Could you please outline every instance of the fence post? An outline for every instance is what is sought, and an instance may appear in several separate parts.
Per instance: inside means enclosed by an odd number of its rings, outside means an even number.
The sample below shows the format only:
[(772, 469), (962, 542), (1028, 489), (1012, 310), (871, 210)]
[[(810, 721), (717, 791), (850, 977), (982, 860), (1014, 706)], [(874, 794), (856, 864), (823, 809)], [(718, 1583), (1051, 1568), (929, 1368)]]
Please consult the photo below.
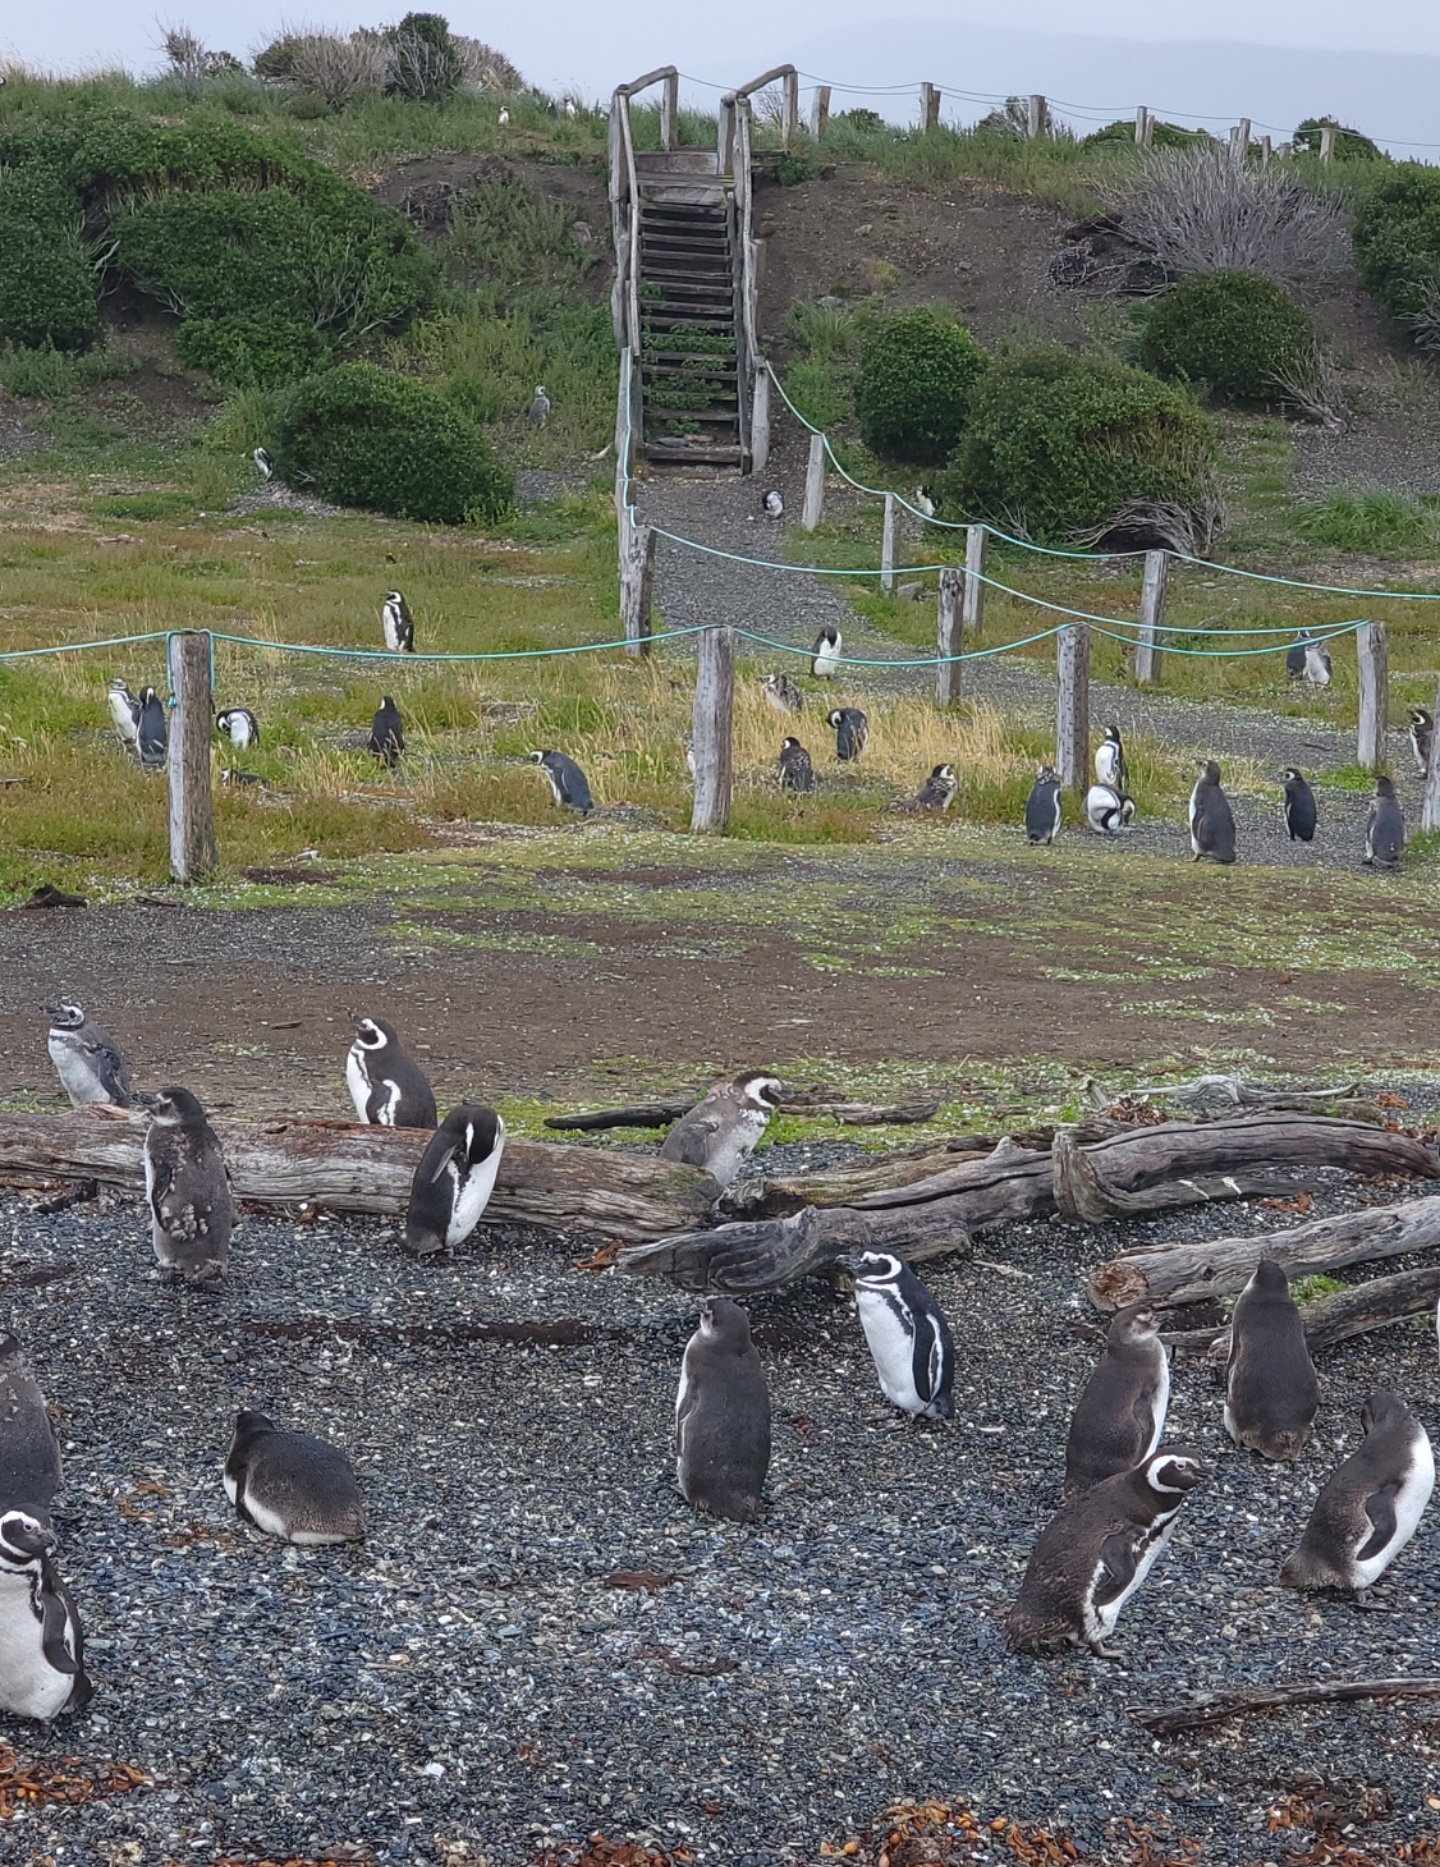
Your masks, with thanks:
[(826, 470), (825, 438), (817, 433), (810, 436), (802, 519), (802, 528), (808, 532), (814, 532), (820, 524), (824, 505)]
[(630, 655), (649, 657), (650, 646), (656, 537), (652, 526), (627, 522), (621, 536), (620, 595), (627, 651)]
[(1046, 98), (1041, 94), (1033, 94), (1028, 98), (1027, 119), (1027, 133), (1030, 139), (1037, 139), (1044, 135), (1048, 120), (1048, 112)]
[[(1421, 825), (1422, 830), (1440, 829), (1440, 755), (1433, 748), (1425, 780)], [(1440, 693), (1432, 707), (1432, 716), (1440, 713)]]
[[(949, 657), (960, 653), (963, 645), (963, 627), (960, 620), (960, 607), (965, 580), (963, 572), (948, 565), (940, 573), (937, 619), (936, 653), (941, 657)], [(938, 662), (936, 672), (936, 705), (941, 708), (953, 707), (961, 698), (963, 663), (954, 660)]]
[(1357, 739), (1357, 762), (1366, 770), (1377, 773), (1387, 768), (1386, 739), (1389, 712), (1387, 631), (1384, 622), (1367, 622), (1356, 633), (1356, 644), (1359, 693)]
[(210, 749), (214, 715), (211, 682), (212, 641), (208, 631), (186, 631), (168, 637), (168, 677), (175, 704), (170, 714), (168, 748), (169, 832), (170, 870), (176, 882), (194, 882), (217, 866), (218, 856), (213, 817)]
[(768, 368), (762, 361), (756, 367), (751, 404), (751, 450), (752, 472), (761, 472), (767, 464), (770, 444), (770, 377)]
[(817, 86), (812, 107), (811, 126), (811, 134), (816, 141), (823, 140), (827, 130), (831, 98), (831, 87), (827, 85)]
[(935, 129), (939, 123), (941, 93), (938, 87), (929, 81), (922, 83), (920, 95), (921, 121), (921, 131), (929, 131)]
[(1232, 161), (1238, 166), (1243, 166), (1247, 157), (1251, 134), (1251, 119), (1242, 119), (1229, 133), (1229, 148)]
[(700, 634), (692, 718), (692, 747), (695, 770), (691, 831), (724, 834), (728, 824), (732, 791), (732, 747), (735, 635), (729, 628), (709, 627)]
[(662, 152), (671, 152), (675, 147), (676, 120), (678, 112), (678, 74), (667, 77), (662, 85), (659, 123)]
[(1145, 105), (1137, 106), (1135, 130), (1135, 142), (1137, 147), (1150, 147), (1153, 141), (1154, 123), (1153, 113)]
[(881, 554), (880, 586), (884, 593), (893, 593), (896, 581), (895, 572), (896, 537), (898, 508), (895, 494), (887, 491), (884, 496)]
[(984, 579), (989, 530), (982, 524), (972, 524), (966, 527), (966, 550), (962, 616), (962, 630), (964, 641), (973, 643), (982, 635), (986, 586)]
[(1144, 686), (1159, 680), (1162, 656), (1158, 638), (1163, 627), (1168, 579), (1169, 553), (1161, 548), (1146, 551), (1140, 604), (1139, 631), (1135, 654), (1134, 671), (1137, 684)]
[(1268, 168), (1272, 158), (1272, 137), (1268, 134), (1259, 139), (1259, 144), (1262, 168)]
[(1082, 623), (1063, 627), (1057, 638), (1057, 677), (1056, 768), (1062, 784), (1082, 795), (1088, 790), (1090, 760), (1089, 747), (1089, 687), (1090, 641), (1088, 627)]
[(1334, 161), (1336, 142), (1336, 128), (1332, 126), (1322, 126), (1320, 140), (1320, 161), (1327, 166), (1331, 165)]
[(788, 150), (798, 128), (799, 108), (799, 74), (792, 70), (785, 75), (782, 81), (782, 117), (781, 130), (782, 148)]

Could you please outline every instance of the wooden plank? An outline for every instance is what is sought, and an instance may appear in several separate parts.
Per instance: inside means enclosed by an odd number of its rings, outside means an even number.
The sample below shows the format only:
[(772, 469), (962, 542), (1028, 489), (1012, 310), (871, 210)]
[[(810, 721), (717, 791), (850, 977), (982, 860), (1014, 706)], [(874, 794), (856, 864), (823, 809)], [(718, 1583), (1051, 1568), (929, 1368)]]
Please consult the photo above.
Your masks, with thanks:
[(941, 96), (940, 89), (930, 81), (922, 83), (920, 95), (921, 131), (926, 133), (938, 127), (940, 118)]
[(1137, 107), (1135, 125), (1135, 142), (1137, 147), (1150, 147), (1153, 141), (1154, 123), (1153, 115), (1147, 106), (1142, 105)]
[(1363, 769), (1377, 773), (1387, 770), (1387, 735), (1389, 708), (1387, 631), (1384, 622), (1368, 622), (1356, 632), (1358, 685), (1357, 761)]
[(770, 376), (768, 367), (763, 361), (756, 367), (751, 408), (751, 448), (752, 472), (762, 472), (767, 464), (770, 447)]
[[(1426, 776), (1423, 799), (1421, 825), (1422, 830), (1432, 830), (1440, 827), (1440, 757), (1432, 754)], [(1440, 718), (1440, 690), (1437, 694), (1432, 711), (1432, 717)]]
[(1140, 626), (1135, 655), (1135, 677), (1137, 684), (1144, 686), (1159, 680), (1162, 654), (1158, 639), (1163, 626), (1168, 579), (1169, 553), (1162, 549), (1146, 551), (1140, 606)]
[[(955, 656), (963, 650), (963, 636), (959, 612), (965, 576), (957, 567), (947, 566), (941, 571), (938, 597), (936, 651), (939, 657)], [(954, 706), (961, 700), (963, 662), (941, 660), (936, 667), (936, 704), (942, 708)]]
[(893, 593), (896, 584), (895, 563), (897, 537), (898, 505), (894, 494), (887, 491), (884, 496), (881, 550), (880, 588), (887, 594)]
[(649, 657), (652, 628), (653, 585), (656, 544), (654, 528), (648, 525), (627, 523), (622, 529), (621, 586), (621, 606), (627, 653), (637, 657)]
[(695, 767), (694, 794), (691, 827), (693, 832), (723, 834), (727, 828), (732, 796), (732, 754), (735, 636), (731, 629), (711, 627), (700, 634), (692, 719), (692, 743)]
[(782, 103), (781, 136), (782, 148), (788, 150), (798, 129), (799, 117), (799, 80), (797, 71), (792, 66), (786, 70), (782, 79)]
[(168, 637), (169, 681), (176, 700), (169, 719), (168, 764), (170, 869), (174, 880), (187, 884), (201, 879), (217, 867), (218, 855), (213, 816), (210, 751), (214, 716), (211, 677), (212, 642), (208, 631), (183, 631)]
[(984, 581), (988, 543), (988, 529), (982, 524), (967, 525), (965, 571), (962, 605), (962, 638), (966, 646), (973, 646), (982, 636), (986, 586)]
[(670, 70), (663, 82), (660, 106), (660, 135), (662, 151), (668, 153), (674, 150), (678, 109), (678, 71)]
[(1229, 131), (1229, 151), (1232, 161), (1238, 166), (1243, 167), (1247, 157), (1251, 139), (1251, 119), (1243, 119)]
[(1083, 797), (1089, 786), (1090, 757), (1089, 694), (1090, 642), (1088, 626), (1081, 622), (1065, 626), (1057, 637), (1057, 690), (1056, 769), (1062, 784)]
[(1041, 94), (1033, 94), (1028, 98), (1027, 119), (1027, 135), (1033, 140), (1040, 138), (1046, 133), (1048, 125), (1048, 108), (1045, 96)]
[(823, 435), (813, 433), (810, 437), (801, 528), (808, 532), (814, 532), (820, 524), (823, 514), (826, 479), (826, 449)]
[(1329, 166), (1334, 163), (1337, 132), (1334, 126), (1325, 126), (1321, 128), (1320, 149), (1320, 159), (1323, 165)]
[(827, 132), (831, 100), (831, 87), (827, 85), (817, 86), (812, 107), (811, 120), (811, 134), (817, 142), (823, 140)]

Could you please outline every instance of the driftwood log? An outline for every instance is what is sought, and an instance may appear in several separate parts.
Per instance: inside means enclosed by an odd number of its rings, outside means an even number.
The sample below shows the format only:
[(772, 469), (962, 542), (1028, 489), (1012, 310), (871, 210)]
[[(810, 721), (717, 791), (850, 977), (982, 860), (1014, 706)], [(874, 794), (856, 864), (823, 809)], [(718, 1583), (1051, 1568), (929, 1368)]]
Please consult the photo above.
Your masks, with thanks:
[[(908, 1104), (884, 1105), (844, 1100), (833, 1095), (806, 1092), (782, 1098), (781, 1112), (829, 1117), (845, 1125), (902, 1125), (929, 1122), (938, 1112), (941, 1103), (933, 1099)], [(697, 1103), (699, 1096), (676, 1101), (661, 1101), (545, 1117), (544, 1126), (559, 1131), (600, 1131), (621, 1128), (646, 1128), (666, 1126), (677, 1121)]]
[(1150, 1710), (1131, 1708), (1131, 1716), (1155, 1737), (1162, 1737), (1212, 1725), (1246, 1713), (1305, 1705), (1384, 1698), (1440, 1696), (1440, 1677), (1412, 1676), (1317, 1682), (1232, 1693), (1191, 1706)]
[[(1308, 1346), (1314, 1354), (1347, 1339), (1419, 1315), (1430, 1316), (1440, 1298), (1440, 1263), (1382, 1278), (1372, 1279), (1299, 1306)], [(1183, 1355), (1209, 1356), (1218, 1362), (1228, 1356), (1229, 1328), (1166, 1332), (1162, 1339)]]
[[(594, 1232), (629, 1241), (654, 1239), (703, 1220), (713, 1208), (720, 1189), (705, 1172), (650, 1157), (510, 1139), (487, 1215), (488, 1220)], [(342, 1211), (397, 1215), (404, 1211), (416, 1165), (430, 1137), (427, 1131), (286, 1118), (246, 1121), (214, 1119), (238, 1198), (263, 1204), (307, 1204)], [(141, 1112), (86, 1110), (58, 1114), (0, 1113), (0, 1179), (87, 1178), (138, 1189), (143, 1185), (142, 1145), (147, 1121)]]

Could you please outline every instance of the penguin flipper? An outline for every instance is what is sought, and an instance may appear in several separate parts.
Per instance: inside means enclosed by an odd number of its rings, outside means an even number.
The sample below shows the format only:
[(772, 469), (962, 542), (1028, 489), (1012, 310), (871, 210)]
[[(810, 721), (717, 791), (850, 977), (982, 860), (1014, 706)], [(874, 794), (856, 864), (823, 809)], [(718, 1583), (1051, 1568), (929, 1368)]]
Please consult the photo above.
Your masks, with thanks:
[(1397, 1532), (1395, 1501), (1399, 1488), (1398, 1484), (1391, 1483), (1370, 1494), (1364, 1501), (1365, 1514), (1372, 1527), (1371, 1534), (1356, 1552), (1355, 1561), (1362, 1562), (1376, 1557), (1390, 1544)]
[(51, 1669), (64, 1675), (75, 1676), (80, 1674), (81, 1667), (71, 1652), (65, 1637), (70, 1617), (58, 1575), (48, 1560), (42, 1566), (42, 1582), (40, 1598), (43, 1655)]
[(85, 1047), (93, 1063), (97, 1077), (113, 1103), (122, 1107), (129, 1106), (133, 1097), (127, 1068), (118, 1050), (111, 1044), (96, 1044)]
[(463, 1177), (459, 1163), (462, 1147), (462, 1142), (458, 1138), (444, 1147), (438, 1154), (434, 1169), (429, 1178), (429, 1183), (433, 1185), (439, 1183), (447, 1172), (453, 1173), (458, 1181)]
[(1121, 1594), (1133, 1582), (1136, 1571), (1136, 1553), (1132, 1537), (1123, 1533), (1115, 1533), (1106, 1538), (1100, 1547), (1099, 1562), (1107, 1579), (1098, 1583), (1094, 1598), (1097, 1605), (1105, 1605)]

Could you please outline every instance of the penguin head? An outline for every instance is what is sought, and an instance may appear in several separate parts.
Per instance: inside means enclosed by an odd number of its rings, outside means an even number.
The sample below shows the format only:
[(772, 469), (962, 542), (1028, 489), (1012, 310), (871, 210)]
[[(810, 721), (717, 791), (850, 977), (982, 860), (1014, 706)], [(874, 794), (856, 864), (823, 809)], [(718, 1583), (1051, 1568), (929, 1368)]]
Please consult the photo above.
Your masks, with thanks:
[(238, 1411), (233, 1431), (232, 1450), (238, 1445), (277, 1431), (277, 1427), (269, 1416), (257, 1409), (243, 1408)]
[(464, 1145), (466, 1163), (472, 1165), (487, 1160), (503, 1146), (506, 1132), (503, 1120), (495, 1110), (481, 1104), (466, 1104), (455, 1107), (441, 1126), (453, 1132)]
[(528, 755), (530, 761), (541, 766), (546, 766), (554, 757), (554, 753), (549, 750), (540, 749), (532, 751)]
[(27, 1512), (16, 1509), (0, 1514), (0, 1569), (24, 1570), (31, 1567), (43, 1559), (56, 1546), (54, 1532)]
[(930, 775), (931, 780), (946, 784), (954, 782), (956, 776), (953, 765), (946, 763), (941, 763), (932, 768)]
[(903, 1261), (893, 1253), (871, 1249), (848, 1254), (837, 1260), (841, 1268), (848, 1270), (857, 1284), (874, 1286), (894, 1281), (904, 1269)]
[(782, 754), (800, 748), (800, 743), (796, 737), (792, 736), (787, 736), (783, 739), (782, 746)]
[(827, 716), (827, 725), (837, 729), (845, 722), (845, 709), (833, 709)]
[(1275, 1261), (1262, 1259), (1257, 1264), (1246, 1290), (1259, 1292), (1267, 1297), (1288, 1299), (1290, 1295), (1289, 1280), (1284, 1268)]
[(171, 1086), (162, 1090), (155, 1099), (151, 1111), (152, 1121), (157, 1125), (169, 1127), (194, 1127), (204, 1124), (205, 1112), (198, 1098), (189, 1090), (179, 1086)]
[[(125, 680), (120, 677), (112, 677), (108, 683), (107, 691), (112, 694), (130, 697), (130, 691)], [(1411, 708), (1412, 716), (1418, 709)]]
[(1058, 784), (1058, 779), (1054, 767), (1048, 764), (1042, 764), (1037, 773), (1036, 783), (1042, 786)]
[(779, 1079), (766, 1072), (751, 1072), (735, 1077), (731, 1089), (742, 1103), (771, 1113), (779, 1104), (783, 1087)]
[(1159, 1331), (1159, 1318), (1155, 1309), (1146, 1302), (1120, 1309), (1112, 1320), (1107, 1339), (1118, 1344), (1126, 1344), (1149, 1341), (1155, 1338)]
[(1104, 731), (1104, 742), (1118, 745), (1121, 741), (1121, 734), (1118, 725), (1107, 725)]
[(391, 590), (385, 597), (386, 604), (397, 607), (402, 607), (404, 603), (404, 599), (401, 593), (397, 590)]
[(1214, 759), (1206, 759), (1199, 762), (1199, 769), (1202, 783), (1219, 785), (1221, 779), (1221, 768)]
[(716, 1341), (738, 1350), (747, 1347), (750, 1341), (749, 1314), (741, 1305), (730, 1299), (722, 1297), (711, 1297), (702, 1302), (699, 1317), (699, 1332), (708, 1341)]
[(1362, 1430), (1368, 1435), (1374, 1430), (1404, 1421), (1408, 1411), (1398, 1397), (1390, 1390), (1378, 1389), (1371, 1392), (1362, 1406), (1361, 1415)]
[(1287, 787), (1304, 782), (1303, 775), (1298, 768), (1291, 767), (1284, 770), (1283, 775), (1283, 780)]
[(357, 1034), (356, 1045), (365, 1051), (378, 1053), (397, 1039), (393, 1027), (384, 1021), (366, 1016), (353, 1019)]
[(1396, 794), (1393, 781), (1387, 776), (1382, 775), (1376, 778), (1375, 795), (1379, 798), (1395, 800)]
[(1121, 822), (1128, 825), (1134, 818), (1136, 811), (1136, 806), (1132, 797), (1124, 796), (1121, 800), (1120, 814)]
[[(1411, 705), (1408, 709), (1412, 725), (1416, 727), (1433, 727), (1433, 721), (1429, 710), (1421, 706)], [(112, 688), (116, 685), (111, 682)]]
[(1144, 1464), (1145, 1482), (1150, 1490), (1164, 1497), (1182, 1497), (1192, 1489), (1206, 1481), (1211, 1475), (1197, 1451), (1183, 1446), (1173, 1445), (1160, 1447)]
[(50, 1016), (52, 1029), (73, 1030), (80, 1028), (84, 1024), (86, 1015), (82, 1007), (77, 1003), (65, 1001), (45, 1005), (41, 1008)]
[(380, 712), (398, 712), (395, 701), (391, 695), (383, 694), (381, 699)]

